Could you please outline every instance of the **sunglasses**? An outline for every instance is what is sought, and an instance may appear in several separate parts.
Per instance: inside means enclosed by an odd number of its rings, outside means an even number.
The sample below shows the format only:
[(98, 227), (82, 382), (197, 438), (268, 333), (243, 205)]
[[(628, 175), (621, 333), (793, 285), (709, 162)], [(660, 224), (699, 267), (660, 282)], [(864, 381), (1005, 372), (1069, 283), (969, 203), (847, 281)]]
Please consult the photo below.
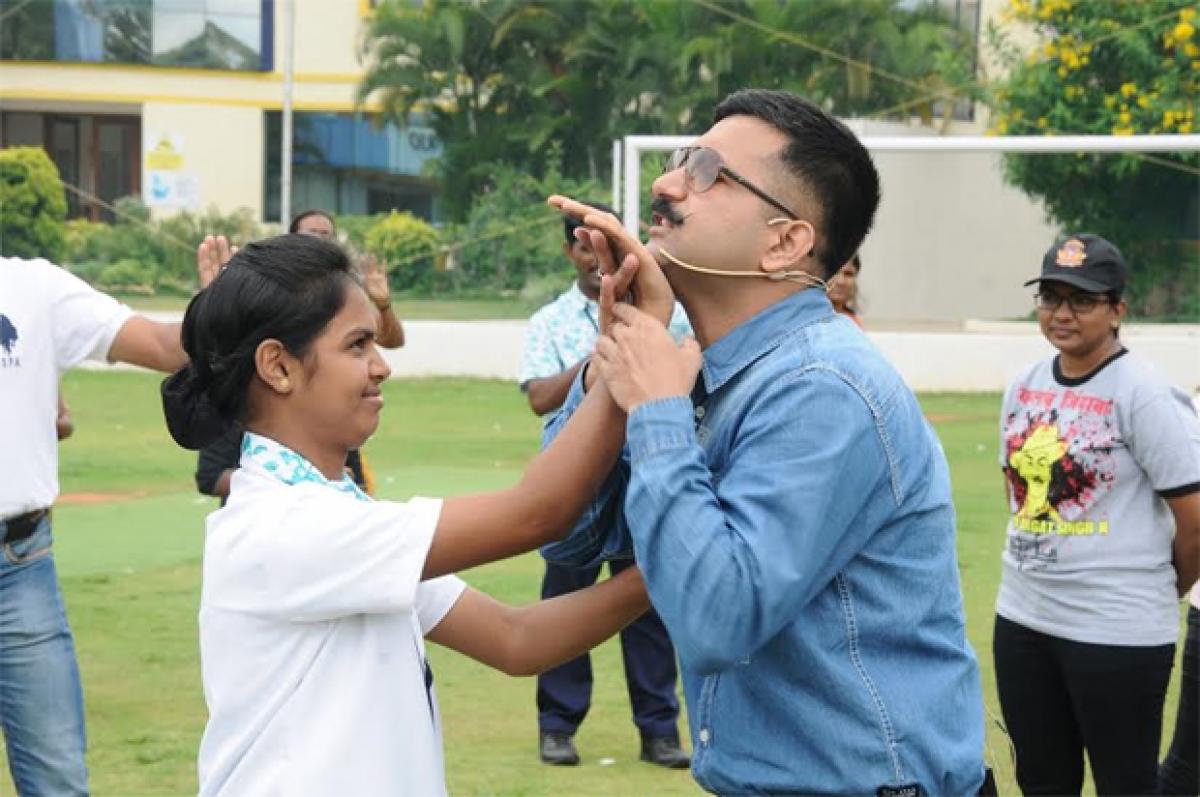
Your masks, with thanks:
[(1081, 314), (1089, 313), (1100, 304), (1109, 302), (1108, 296), (1082, 292), (1072, 293), (1067, 295), (1040, 292), (1034, 295), (1036, 305), (1039, 309), (1051, 312), (1057, 311), (1064, 301), (1074, 313)]
[(781, 211), (794, 221), (800, 218), (782, 203), (724, 164), (721, 155), (716, 151), (708, 147), (691, 146), (677, 149), (672, 153), (663, 170), (664, 174), (684, 167), (689, 190), (699, 194), (705, 192), (713, 186), (719, 177), (724, 176), (750, 191), (764, 201)]

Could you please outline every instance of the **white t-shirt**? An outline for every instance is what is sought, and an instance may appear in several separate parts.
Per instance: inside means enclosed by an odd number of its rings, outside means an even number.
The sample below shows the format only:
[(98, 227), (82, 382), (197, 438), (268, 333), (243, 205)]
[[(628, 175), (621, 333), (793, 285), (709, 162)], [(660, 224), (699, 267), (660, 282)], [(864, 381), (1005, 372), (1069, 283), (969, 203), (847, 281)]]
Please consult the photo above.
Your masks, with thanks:
[(58, 451), (55, 426), (59, 377), (84, 359), (104, 360), (121, 326), (129, 319), (133, 311), (44, 259), (30, 260), (0, 257), (0, 519), (51, 506), (58, 495)]
[(416, 498), (406, 503), (370, 501), (349, 482), (329, 483), (301, 456), (266, 438), (247, 433), (228, 503), (208, 517), (199, 626), (204, 692), (210, 715), (199, 753), (200, 795), (230, 797), (442, 795), (446, 792), (439, 715), (423, 641), (460, 597), (466, 585), (454, 575), (422, 582), (420, 577), (441, 509), (440, 500)]
[(1049, 635), (1091, 644), (1145, 646), (1173, 644), (1178, 634), (1178, 599), (1172, 557), (1174, 518), (1164, 499), (1200, 491), (1200, 421), (1186, 393), (1170, 384), (1135, 352), (1124, 352), (1084, 379), (1068, 379), (1057, 372), (1055, 356), (1034, 364), (1008, 388), (1002, 409), (1000, 457), (1008, 488), (1010, 513), (997, 611), (1003, 617)]

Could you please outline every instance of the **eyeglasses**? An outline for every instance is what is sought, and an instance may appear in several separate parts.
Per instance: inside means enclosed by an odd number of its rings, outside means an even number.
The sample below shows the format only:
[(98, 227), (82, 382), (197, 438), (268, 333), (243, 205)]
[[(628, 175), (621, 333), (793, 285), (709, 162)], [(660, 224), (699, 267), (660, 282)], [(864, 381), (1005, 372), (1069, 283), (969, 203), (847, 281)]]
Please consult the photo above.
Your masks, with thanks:
[(684, 167), (689, 190), (699, 194), (708, 191), (722, 175), (742, 186), (795, 221), (800, 218), (783, 204), (725, 165), (720, 154), (709, 147), (690, 146), (677, 149), (672, 153), (663, 170), (664, 174)]
[(1064, 295), (1053, 293), (1038, 293), (1034, 295), (1035, 302), (1038, 309), (1054, 312), (1065, 302), (1074, 313), (1081, 314), (1089, 313), (1100, 304), (1109, 302), (1108, 297), (1102, 295), (1083, 292), (1077, 292)]

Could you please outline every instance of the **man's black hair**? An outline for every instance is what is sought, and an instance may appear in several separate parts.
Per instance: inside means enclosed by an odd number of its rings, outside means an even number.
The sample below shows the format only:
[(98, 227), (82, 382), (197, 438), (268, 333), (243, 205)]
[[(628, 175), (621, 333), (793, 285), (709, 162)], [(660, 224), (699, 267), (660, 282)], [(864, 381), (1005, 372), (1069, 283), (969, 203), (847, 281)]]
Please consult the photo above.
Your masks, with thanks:
[(795, 94), (778, 90), (748, 89), (729, 94), (716, 108), (714, 121), (737, 115), (752, 116), (770, 124), (788, 137), (789, 141), (780, 156), (788, 169), (819, 204), (820, 218), (816, 225), (815, 255), (822, 265), (826, 277), (835, 273), (859, 247), (871, 226), (881, 196), (878, 174), (865, 147), (845, 125), (815, 104)]
[[(564, 214), (564, 229), (567, 246), (572, 246), (575, 242), (574, 232), (577, 228), (582, 225), (582, 222), (572, 216)], [(616, 215), (616, 211), (606, 204), (584, 200), (580, 200), (584, 203), (598, 210)]]

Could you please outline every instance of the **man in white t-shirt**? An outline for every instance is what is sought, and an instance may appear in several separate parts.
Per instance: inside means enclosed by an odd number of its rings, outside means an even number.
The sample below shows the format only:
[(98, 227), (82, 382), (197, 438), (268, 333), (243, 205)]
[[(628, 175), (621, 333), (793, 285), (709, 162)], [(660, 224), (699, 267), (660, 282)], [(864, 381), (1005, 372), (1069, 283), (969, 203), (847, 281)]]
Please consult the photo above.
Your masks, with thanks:
[[(187, 362), (180, 342), (179, 325), (152, 322), (48, 261), (0, 257), (0, 541), (4, 550), (0, 565), (0, 725), (6, 740), (10, 771), (19, 794), (82, 795), (87, 793), (83, 704), (79, 673), (53, 559), (50, 509), (59, 493), (56, 424), (59, 377), (84, 359), (122, 361), (170, 373)], [(212, 276), (203, 272), (202, 284)]]

